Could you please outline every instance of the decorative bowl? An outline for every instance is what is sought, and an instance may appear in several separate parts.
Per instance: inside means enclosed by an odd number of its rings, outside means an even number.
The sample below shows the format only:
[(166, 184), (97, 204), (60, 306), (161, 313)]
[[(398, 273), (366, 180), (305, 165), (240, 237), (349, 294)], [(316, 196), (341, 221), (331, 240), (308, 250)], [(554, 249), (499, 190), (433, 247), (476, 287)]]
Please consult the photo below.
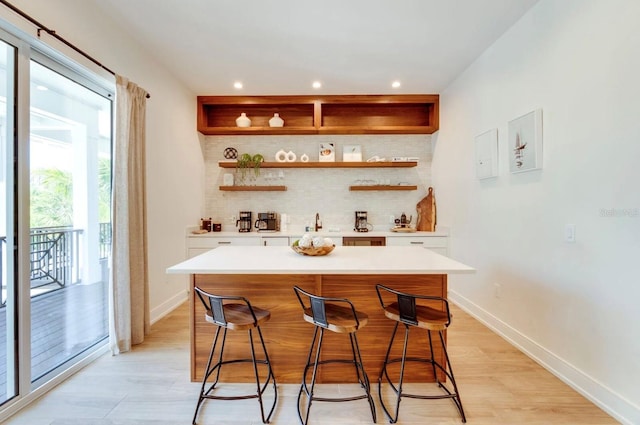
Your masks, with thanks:
[(304, 248), (296, 245), (292, 245), (291, 248), (297, 253), (302, 255), (315, 256), (322, 256), (327, 255), (332, 252), (336, 245), (318, 247), (314, 247)]

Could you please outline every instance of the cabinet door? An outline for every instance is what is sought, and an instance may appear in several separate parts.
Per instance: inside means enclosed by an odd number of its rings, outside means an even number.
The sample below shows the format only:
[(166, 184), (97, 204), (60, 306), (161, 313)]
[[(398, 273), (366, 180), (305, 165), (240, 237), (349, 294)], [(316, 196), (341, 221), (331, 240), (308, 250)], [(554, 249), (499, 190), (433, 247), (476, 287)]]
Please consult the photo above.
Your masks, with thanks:
[(281, 236), (277, 237), (264, 237), (264, 235), (261, 239), (262, 241), (262, 245), (265, 246), (288, 246), (289, 244), (289, 239), (290, 238)]

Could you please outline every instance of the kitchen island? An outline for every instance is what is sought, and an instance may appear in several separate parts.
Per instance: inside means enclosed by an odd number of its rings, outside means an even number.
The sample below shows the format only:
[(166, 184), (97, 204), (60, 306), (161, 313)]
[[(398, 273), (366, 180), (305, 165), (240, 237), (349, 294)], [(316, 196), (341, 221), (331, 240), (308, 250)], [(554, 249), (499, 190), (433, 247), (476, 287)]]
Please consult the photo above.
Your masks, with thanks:
[[(357, 333), (365, 367), (373, 381), (379, 372), (394, 323), (385, 317), (378, 300), (374, 285), (381, 283), (402, 291), (447, 297), (447, 275), (453, 273), (473, 273), (475, 269), (421, 247), (405, 246), (365, 247), (336, 247), (330, 255), (317, 257), (298, 255), (290, 247), (276, 246), (222, 246), (166, 269), (168, 273), (190, 274), (192, 287), (196, 286), (216, 294), (245, 296), (254, 305), (271, 311), (271, 319), (262, 327), (278, 383), (296, 383), (300, 382), (314, 326), (302, 320), (302, 311), (292, 287), (297, 285), (308, 291), (326, 296), (349, 298), (358, 309), (368, 314), (370, 322)], [(209, 352), (215, 327), (204, 320), (204, 310), (190, 290), (191, 380), (200, 381)], [(229, 332), (225, 353), (246, 356), (248, 352), (245, 332)], [(351, 355), (344, 351), (346, 336), (329, 333), (325, 336), (324, 348), (326, 355)], [(320, 371), (319, 382), (334, 382), (349, 381), (354, 368), (338, 367)], [(408, 355), (424, 354), (427, 342), (426, 335), (413, 338)], [(253, 372), (247, 368), (246, 373), (234, 370), (233, 375), (225, 374), (221, 379), (237, 382), (251, 382)], [(425, 369), (406, 378), (411, 381), (433, 381), (431, 370)], [(434, 351), (438, 359), (443, 361), (441, 347), (435, 345)], [(442, 308), (441, 303), (435, 303), (433, 307)]]

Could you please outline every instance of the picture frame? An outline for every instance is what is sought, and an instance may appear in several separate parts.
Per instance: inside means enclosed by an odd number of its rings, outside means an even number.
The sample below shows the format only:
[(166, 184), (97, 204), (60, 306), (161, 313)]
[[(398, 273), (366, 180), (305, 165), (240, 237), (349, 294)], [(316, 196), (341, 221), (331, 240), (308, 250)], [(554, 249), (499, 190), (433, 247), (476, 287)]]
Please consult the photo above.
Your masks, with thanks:
[(335, 147), (334, 143), (328, 142), (321, 142), (319, 145), (319, 162), (335, 162)]
[(499, 171), (498, 164), (498, 129), (494, 128), (483, 133), (475, 137), (476, 171), (476, 178), (481, 179), (494, 178), (498, 176)]
[(343, 162), (362, 162), (362, 154), (361, 145), (343, 145)]
[(508, 140), (510, 172), (517, 173), (530, 171), (542, 168), (542, 151), (543, 147), (542, 132), (542, 109), (537, 109), (508, 122)]

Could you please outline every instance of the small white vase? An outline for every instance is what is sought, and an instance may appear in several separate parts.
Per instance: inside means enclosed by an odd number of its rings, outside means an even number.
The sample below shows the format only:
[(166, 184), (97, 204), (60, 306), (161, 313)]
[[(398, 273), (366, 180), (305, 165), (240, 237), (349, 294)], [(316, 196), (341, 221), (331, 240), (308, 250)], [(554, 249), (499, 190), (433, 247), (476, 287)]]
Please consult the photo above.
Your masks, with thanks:
[(247, 114), (243, 112), (236, 120), (236, 123), (237, 127), (250, 127), (251, 125), (251, 120), (245, 115)]
[(286, 152), (283, 150), (279, 150), (275, 155), (275, 160), (278, 162), (286, 162), (287, 160), (287, 152)]
[(281, 117), (280, 119), (279, 113), (274, 113), (274, 115), (269, 121), (269, 126), (272, 127), (283, 127), (284, 123), (284, 121)]

